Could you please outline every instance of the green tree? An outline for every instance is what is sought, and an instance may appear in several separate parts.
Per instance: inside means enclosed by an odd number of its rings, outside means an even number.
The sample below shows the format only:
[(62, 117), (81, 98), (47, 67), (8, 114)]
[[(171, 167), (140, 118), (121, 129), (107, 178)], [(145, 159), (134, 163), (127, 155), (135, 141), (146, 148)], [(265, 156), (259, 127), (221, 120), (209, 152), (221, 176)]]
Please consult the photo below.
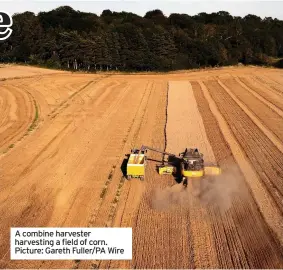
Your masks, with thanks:
[(224, 11), (209, 13), (202, 12), (194, 16), (173, 13), (167, 18), (160, 9), (149, 11), (142, 17), (130, 12), (114, 12), (110, 10), (104, 10), (100, 16), (92, 13), (77, 11), (68, 6), (63, 6), (47, 12), (41, 12), (37, 15), (31, 12), (26, 12), (14, 15), (13, 34), (7, 41), (0, 41), (0, 62), (22, 62), (34, 64), (43, 64), (58, 68), (77, 70), (167, 70), (234, 64), (241, 62), (245, 64), (267, 64), (271, 62), (270, 58), (283, 57), (283, 21), (273, 18), (267, 17), (263, 19), (257, 16), (250, 14), (244, 17), (234, 17)]

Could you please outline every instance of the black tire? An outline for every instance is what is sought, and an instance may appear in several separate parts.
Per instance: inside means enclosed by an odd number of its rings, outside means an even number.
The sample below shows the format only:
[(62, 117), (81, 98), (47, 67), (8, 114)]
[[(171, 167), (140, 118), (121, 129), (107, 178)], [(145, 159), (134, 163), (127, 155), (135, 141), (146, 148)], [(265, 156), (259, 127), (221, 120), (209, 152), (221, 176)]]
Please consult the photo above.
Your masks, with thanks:
[(184, 179), (183, 177), (183, 185), (186, 189), (188, 185), (188, 179), (186, 178)]

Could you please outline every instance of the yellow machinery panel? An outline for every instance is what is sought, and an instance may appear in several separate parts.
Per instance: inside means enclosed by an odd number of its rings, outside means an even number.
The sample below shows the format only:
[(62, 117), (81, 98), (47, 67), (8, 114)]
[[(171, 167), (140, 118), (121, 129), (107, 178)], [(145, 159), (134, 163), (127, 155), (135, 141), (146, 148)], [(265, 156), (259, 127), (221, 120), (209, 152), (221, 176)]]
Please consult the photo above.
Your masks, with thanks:
[(127, 166), (127, 176), (134, 177), (139, 177), (144, 176), (145, 172), (145, 159), (144, 154), (131, 154), (128, 161)]
[(205, 176), (206, 175), (220, 175), (221, 173), (221, 169), (219, 167), (211, 166), (207, 166), (209, 167), (204, 167)]
[(159, 166), (158, 171), (160, 175), (167, 174), (171, 175), (171, 174), (175, 173), (173, 172), (175, 171), (173, 166)]
[(144, 166), (128, 166), (127, 169), (127, 175), (135, 177), (136, 175), (136, 177), (139, 176), (144, 176), (145, 173)]
[(190, 171), (182, 170), (182, 175), (185, 177), (193, 178), (202, 177), (204, 175), (204, 171), (203, 170), (197, 171)]

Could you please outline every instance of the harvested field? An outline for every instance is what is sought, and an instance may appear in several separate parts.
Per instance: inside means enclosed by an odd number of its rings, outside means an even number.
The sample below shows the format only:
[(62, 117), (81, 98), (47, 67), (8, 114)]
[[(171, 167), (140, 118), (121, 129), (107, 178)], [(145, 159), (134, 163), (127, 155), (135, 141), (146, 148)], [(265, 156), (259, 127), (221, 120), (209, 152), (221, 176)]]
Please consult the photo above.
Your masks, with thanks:
[(208, 141), (203, 123), (202, 117), (199, 113), (192, 89), (191, 84), (186, 81), (170, 81), (169, 84), (168, 103), (168, 107), (167, 111), (168, 117), (166, 129), (167, 143), (166, 151), (175, 153), (177, 154), (187, 147), (192, 148), (198, 145), (198, 149), (202, 149), (202, 152), (206, 158), (207, 162), (215, 163), (215, 158), (211, 147)]
[(11, 85), (7, 86), (2, 84), (0, 95), (0, 113), (1, 117), (0, 122), (0, 152), (5, 151), (9, 148), (14, 148), (14, 142), (20, 139), (27, 131), (30, 126), (31, 126), (35, 116), (36, 110), (36, 103), (31, 95), (27, 92), (19, 91), (19, 89)]
[[(0, 268), (219, 268), (283, 268), (283, 132), (282, 71), (274, 69), (248, 68), (229, 68), (155, 75), (83, 74), (53, 71), (27, 67), (7, 66), (0, 69), (0, 136), (0, 264)], [(133, 261), (11, 261), (9, 254), (9, 230), (11, 226), (114, 227), (133, 227)], [(149, 151), (145, 180), (125, 180), (122, 165), (131, 148), (137, 148), (144, 144), (178, 154), (188, 147), (197, 147), (204, 155), (205, 163), (219, 164), (223, 175), (190, 180), (187, 190), (171, 176), (160, 176), (156, 171), (156, 166), (163, 159), (161, 154)]]
[[(210, 104), (211, 100), (205, 97), (207, 94), (204, 84), (193, 82), (192, 84), (199, 108), (205, 122), (206, 130), (214, 152), (219, 163), (223, 171), (223, 177), (220, 177), (219, 181), (224, 181), (227, 183), (214, 183), (224, 193), (222, 198), (218, 198), (217, 205), (211, 211), (211, 220), (214, 230), (214, 234), (220, 237), (213, 237), (218, 241), (217, 246), (227, 250), (228, 253), (232, 255), (229, 264), (222, 256), (221, 250), (218, 250), (219, 265), (223, 268), (263, 268), (267, 267), (272, 259), (274, 263), (273, 267), (278, 267), (281, 261), (280, 252), (276, 255), (276, 243), (270, 235), (268, 226), (264, 225), (264, 221), (253, 198), (251, 192), (239, 167), (234, 158), (231, 151), (227, 145), (214, 116), (211, 110), (212, 105)], [(217, 213), (226, 203), (230, 210), (219, 216), (223, 227), (224, 228), (220, 229), (218, 217)], [(263, 252), (259, 256), (259, 245)], [(211, 185), (211, 189), (216, 188)], [(249, 215), (245, 216), (248, 211)], [(270, 250), (265, 247), (269, 246)], [(249, 229), (253, 226), (253, 230)]]
[[(230, 89), (237, 99), (239, 99), (258, 119), (271, 131), (282, 141), (283, 139), (283, 111), (271, 107), (272, 105), (267, 104), (262, 101), (252, 94), (254, 93), (249, 89), (244, 88), (245, 85), (242, 86), (238, 81), (229, 79), (231, 80), (223, 80), (222, 83), (229, 89)], [(276, 102), (278, 99), (278, 103), (280, 103), (280, 99), (277, 95)], [(262, 110), (263, 106), (266, 109)]]
[(9, 65), (1, 65), (0, 68), (1, 68), (0, 77), (0, 82), (1, 80), (12, 79), (18, 79), (24, 77), (35, 77), (46, 74), (50, 74), (63, 73), (62, 71), (59, 71), (41, 68), (29, 67), (25, 66)]

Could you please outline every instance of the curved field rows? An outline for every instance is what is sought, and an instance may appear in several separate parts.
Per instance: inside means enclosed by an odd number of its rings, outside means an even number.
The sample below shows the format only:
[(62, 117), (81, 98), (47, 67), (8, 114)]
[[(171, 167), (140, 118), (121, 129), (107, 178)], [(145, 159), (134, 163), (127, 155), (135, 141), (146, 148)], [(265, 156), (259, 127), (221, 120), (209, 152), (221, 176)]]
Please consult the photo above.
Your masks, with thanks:
[(17, 141), (21, 139), (23, 135), (27, 132), (34, 119), (35, 115), (35, 106), (33, 98), (28, 92), (13, 86), (1, 83), (0, 100), (0, 152), (6, 152), (8, 147), (12, 148)]
[[(103, 81), (87, 89), (88, 94), (95, 96), (95, 92), (100, 93), (96, 100), (96, 107), (92, 105), (95, 101), (89, 99), (86, 92), (84, 107), (74, 101), (72, 106), (65, 109), (63, 113), (53, 119), (46, 121), (44, 126), (28, 138), (25, 146), (18, 145), (26, 159), (24, 163), (11, 152), (2, 161), (2, 168), (5, 173), (1, 180), (1, 214), (5, 213), (5, 221), (1, 223), (1, 237), (8, 240), (6, 227), (11, 223), (24, 226), (35, 224), (39, 226), (62, 226), (70, 224), (77, 224), (77, 226), (86, 226), (91, 217), (95, 203), (99, 197), (112, 166), (111, 160), (116, 153), (104, 152), (106, 148), (116, 135), (118, 124), (122, 129), (127, 130), (121, 123), (128, 115), (119, 109), (127, 104), (131, 106), (129, 101), (138, 93), (130, 90), (136, 88), (137, 84), (130, 85), (124, 81), (119, 82), (118, 86), (101, 99), (101, 93), (105, 92), (107, 83)], [(33, 265), (39, 267), (39, 262), (20, 262), (11, 262), (11, 265)], [(5, 251), (8, 247), (8, 241), (1, 245), (1, 255), (6, 255)], [(96, 170), (101, 166), (101, 162), (105, 163), (102, 175), (96, 175)], [(84, 211), (78, 211), (87, 202), (88, 207)], [(114, 150), (117, 154), (121, 150), (117, 144)], [(76, 117), (69, 117), (69, 113), (76, 114)], [(26, 194), (34, 194), (31, 198)], [(81, 218), (76, 214), (81, 212)], [(7, 259), (7, 255), (0, 259)], [(83, 113), (87, 113), (87, 119)], [(123, 138), (119, 141), (123, 144)]]
[(80, 94), (82, 90), (92, 83), (94, 83), (98, 80), (102, 78), (102, 76), (91, 76), (93, 77), (85, 76), (87, 77), (65, 75), (55, 76), (46, 75), (37, 78), (16, 80), (9, 82), (19, 88), (30, 91), (40, 105), (40, 114), (42, 118), (49, 116), (51, 117), (57, 114), (59, 110), (67, 106), (67, 101), (76, 95)]
[(84, 89), (101, 78), (101, 76), (84, 77), (80, 76), (69, 78), (68, 75), (61, 75), (55, 79), (47, 73), (46, 75), (37, 77), (14, 80), (7, 80), (2, 83), (2, 90), (0, 94), (0, 111), (0, 152), (4, 153), (16, 146), (18, 141), (25, 139), (27, 135), (46, 119), (47, 116), (54, 117), (61, 111), (68, 106), (67, 102)]
[[(245, 179), (233, 157), (230, 148), (222, 134), (217, 121), (211, 111), (208, 101), (203, 93), (205, 86), (196, 82), (192, 82), (194, 92), (197, 102), (199, 110), (202, 116), (209, 140), (213, 149), (216, 158), (222, 169), (222, 176), (215, 180), (215, 187), (219, 185), (223, 194), (216, 194), (221, 197), (218, 200), (218, 206), (210, 209), (210, 219), (212, 223), (215, 245), (217, 252), (219, 264), (217, 267), (224, 268), (264, 268), (268, 267), (273, 268), (282, 266), (280, 248), (278, 244), (274, 239), (261, 215), (250, 191), (246, 184)], [(229, 211), (222, 215), (218, 211), (228, 203)], [(223, 257), (223, 250), (226, 254), (230, 254), (230, 259)], [(221, 184), (216, 181), (226, 181)], [(258, 252), (262, 249), (262, 253)]]

